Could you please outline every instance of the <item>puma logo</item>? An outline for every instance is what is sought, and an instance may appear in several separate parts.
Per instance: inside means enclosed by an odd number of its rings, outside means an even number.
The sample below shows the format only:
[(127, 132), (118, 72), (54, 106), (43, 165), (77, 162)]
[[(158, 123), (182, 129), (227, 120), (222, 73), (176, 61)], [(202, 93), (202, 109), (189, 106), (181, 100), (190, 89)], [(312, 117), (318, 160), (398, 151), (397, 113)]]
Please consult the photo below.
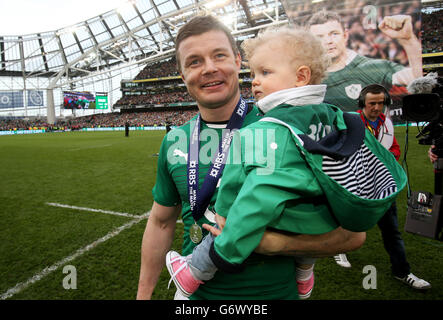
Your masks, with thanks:
[(186, 162), (188, 158), (188, 154), (184, 153), (180, 150), (179, 149), (175, 149), (173, 153), (174, 156), (177, 156), (185, 158)]

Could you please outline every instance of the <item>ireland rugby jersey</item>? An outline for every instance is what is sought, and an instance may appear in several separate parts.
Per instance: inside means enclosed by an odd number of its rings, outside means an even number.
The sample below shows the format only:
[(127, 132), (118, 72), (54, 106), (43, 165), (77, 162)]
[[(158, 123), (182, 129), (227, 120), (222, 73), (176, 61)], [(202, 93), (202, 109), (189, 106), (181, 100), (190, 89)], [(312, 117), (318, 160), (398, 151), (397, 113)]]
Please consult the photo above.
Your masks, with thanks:
[[(182, 126), (171, 131), (164, 137), (159, 154), (156, 183), (153, 189), (153, 197), (156, 202), (164, 206), (175, 206), (181, 204), (182, 208), (181, 216), (184, 223), (183, 250), (182, 255), (190, 254), (195, 245), (190, 239), (189, 234), (189, 229), (194, 222), (190, 208), (187, 184), (187, 167), (189, 139), (191, 127), (195, 122), (196, 116)], [(223, 125), (209, 125), (202, 121), (200, 133), (200, 149), (199, 160), (200, 164), (199, 177), (199, 186), (201, 186), (213, 159), (214, 155), (218, 152), (219, 141), (223, 130)], [(246, 126), (260, 119), (262, 115), (255, 106), (248, 113), (242, 126)], [(209, 205), (211, 208), (215, 201), (217, 193), (217, 188)], [(201, 224), (210, 222), (204, 217), (197, 223)]]
[[(221, 271), (216, 273), (215, 277), (197, 290), (189, 299), (264, 299), (268, 300), (275, 299), (298, 299), (298, 293), (295, 278), (295, 272), (294, 261), (292, 257), (270, 257), (253, 253), (245, 264), (245, 272), (234, 274), (226, 273)], [(191, 253), (196, 244), (191, 241), (189, 235), (190, 227), (195, 223), (190, 208), (187, 185), (187, 171), (188, 143), (191, 129), (196, 116), (186, 124), (169, 132), (163, 140), (159, 154), (156, 184), (153, 189), (154, 200), (161, 205), (168, 206), (182, 205), (182, 219), (184, 223), (184, 230), (182, 255), (187, 255)], [(199, 185), (201, 186), (210, 166), (210, 161), (216, 152), (223, 129), (202, 122), (200, 136), (200, 156)], [(244, 127), (262, 118), (262, 113), (254, 106), (248, 113), (243, 123)], [(218, 192), (217, 188), (209, 206), (213, 207)], [(209, 223), (205, 216), (197, 222), (200, 226), (204, 223)], [(235, 163), (234, 154), (230, 154), (230, 158), (227, 163)], [(208, 234), (203, 228), (203, 235)]]
[(377, 59), (373, 59), (359, 55), (356, 55), (348, 65), (343, 69), (333, 72), (329, 72), (327, 77), (323, 83), (327, 85), (327, 89), (325, 98), (325, 102), (335, 105), (344, 111), (356, 111), (358, 108), (358, 100), (360, 92), (367, 85), (376, 83), (384, 86), (389, 91), (392, 85), (392, 75), (405, 68), (404, 66), (387, 60)]

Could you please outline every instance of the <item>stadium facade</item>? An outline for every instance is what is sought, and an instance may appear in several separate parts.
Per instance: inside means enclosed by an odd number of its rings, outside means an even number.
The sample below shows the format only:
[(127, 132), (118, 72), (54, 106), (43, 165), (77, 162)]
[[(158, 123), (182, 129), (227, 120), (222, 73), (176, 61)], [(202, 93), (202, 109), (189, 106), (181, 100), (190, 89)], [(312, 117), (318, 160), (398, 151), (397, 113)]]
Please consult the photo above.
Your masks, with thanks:
[[(59, 118), (115, 111), (114, 104), (121, 96), (121, 80), (132, 80), (147, 65), (170, 58), (174, 53), (174, 38), (179, 28), (193, 16), (209, 12), (218, 16), (227, 24), (238, 39), (243, 39), (254, 35), (260, 28), (287, 23), (285, 12), (280, 1), (266, 0), (211, 1), (181, 0), (131, 0), (123, 7), (106, 12), (98, 16), (58, 30), (25, 35), (0, 35), (0, 117), (47, 117), (48, 123), (53, 123)], [(64, 92), (107, 93), (108, 109), (72, 108), (68, 109), (64, 107)]]

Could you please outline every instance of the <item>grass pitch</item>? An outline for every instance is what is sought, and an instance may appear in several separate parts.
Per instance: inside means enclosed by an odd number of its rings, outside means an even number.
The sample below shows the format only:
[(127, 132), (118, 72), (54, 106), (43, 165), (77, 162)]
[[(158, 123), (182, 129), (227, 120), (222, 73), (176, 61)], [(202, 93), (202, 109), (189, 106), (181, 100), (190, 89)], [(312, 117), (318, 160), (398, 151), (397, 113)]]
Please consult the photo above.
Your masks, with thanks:
[[(82, 132), (50, 133), (30, 135), (0, 136), (0, 295), (2, 299), (49, 299), (83, 300), (102, 299), (135, 299), (139, 273), (141, 240), (147, 219), (136, 219), (149, 211), (152, 204), (151, 190), (155, 182), (157, 156), (164, 131), (131, 131), (129, 138), (125, 137), (123, 132)], [(413, 273), (431, 282), (433, 289), (419, 293), (391, 277), (389, 258), (383, 247), (379, 230), (376, 226), (367, 233), (367, 241), (361, 249), (347, 255), (353, 268), (344, 269), (336, 265), (332, 258), (318, 259), (316, 266), (316, 285), (310, 300), (348, 299), (371, 300), (422, 299), (437, 300), (443, 298), (443, 280), (440, 275), (443, 262), (443, 243), (438, 241), (403, 232), (407, 255)], [(411, 128), (408, 158), (411, 189), (433, 191), (434, 179), (432, 167), (426, 155), (427, 146), (418, 145), (415, 139), (416, 129)], [(172, 299), (175, 289), (166, 289), (169, 276), (164, 269), (154, 294), (153, 299)], [(368, 264), (376, 268), (376, 289), (364, 289), (362, 284), (365, 276), (363, 269)], [(406, 189), (397, 201), (400, 228), (402, 232), (406, 216)], [(66, 278), (73, 273), (63, 272), (65, 265), (75, 266), (77, 289), (65, 289)], [(179, 251), (183, 229), (182, 224), (177, 224), (177, 235), (173, 247)], [(405, 128), (397, 128), (397, 139), (404, 152)], [(85, 211), (78, 208), (90, 208), (102, 211)]]

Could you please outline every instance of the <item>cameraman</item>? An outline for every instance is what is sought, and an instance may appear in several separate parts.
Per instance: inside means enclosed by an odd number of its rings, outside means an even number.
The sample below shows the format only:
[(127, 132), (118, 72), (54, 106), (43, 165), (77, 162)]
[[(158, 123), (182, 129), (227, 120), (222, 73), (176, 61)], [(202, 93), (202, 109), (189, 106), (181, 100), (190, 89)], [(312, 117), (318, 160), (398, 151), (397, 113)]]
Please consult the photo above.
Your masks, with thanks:
[[(378, 140), (382, 145), (392, 153), (397, 161), (400, 157), (400, 148), (394, 135), (394, 128), (390, 119), (383, 114), (383, 109), (391, 103), (391, 98), (385, 87), (377, 84), (371, 84), (361, 90), (358, 102), (360, 116), (366, 127)], [(388, 210), (378, 223), (379, 228), (380, 228), (385, 249), (390, 257), (392, 271), (395, 278), (405, 283), (413, 288), (422, 290), (431, 288), (431, 285), (426, 281), (417, 277), (410, 272), (410, 266), (406, 259), (405, 248), (404, 243), (398, 228), (397, 210), (395, 202)], [(347, 261), (346, 256), (341, 259)], [(338, 265), (340, 260), (336, 258)], [(344, 254), (339, 255), (344, 257)]]

